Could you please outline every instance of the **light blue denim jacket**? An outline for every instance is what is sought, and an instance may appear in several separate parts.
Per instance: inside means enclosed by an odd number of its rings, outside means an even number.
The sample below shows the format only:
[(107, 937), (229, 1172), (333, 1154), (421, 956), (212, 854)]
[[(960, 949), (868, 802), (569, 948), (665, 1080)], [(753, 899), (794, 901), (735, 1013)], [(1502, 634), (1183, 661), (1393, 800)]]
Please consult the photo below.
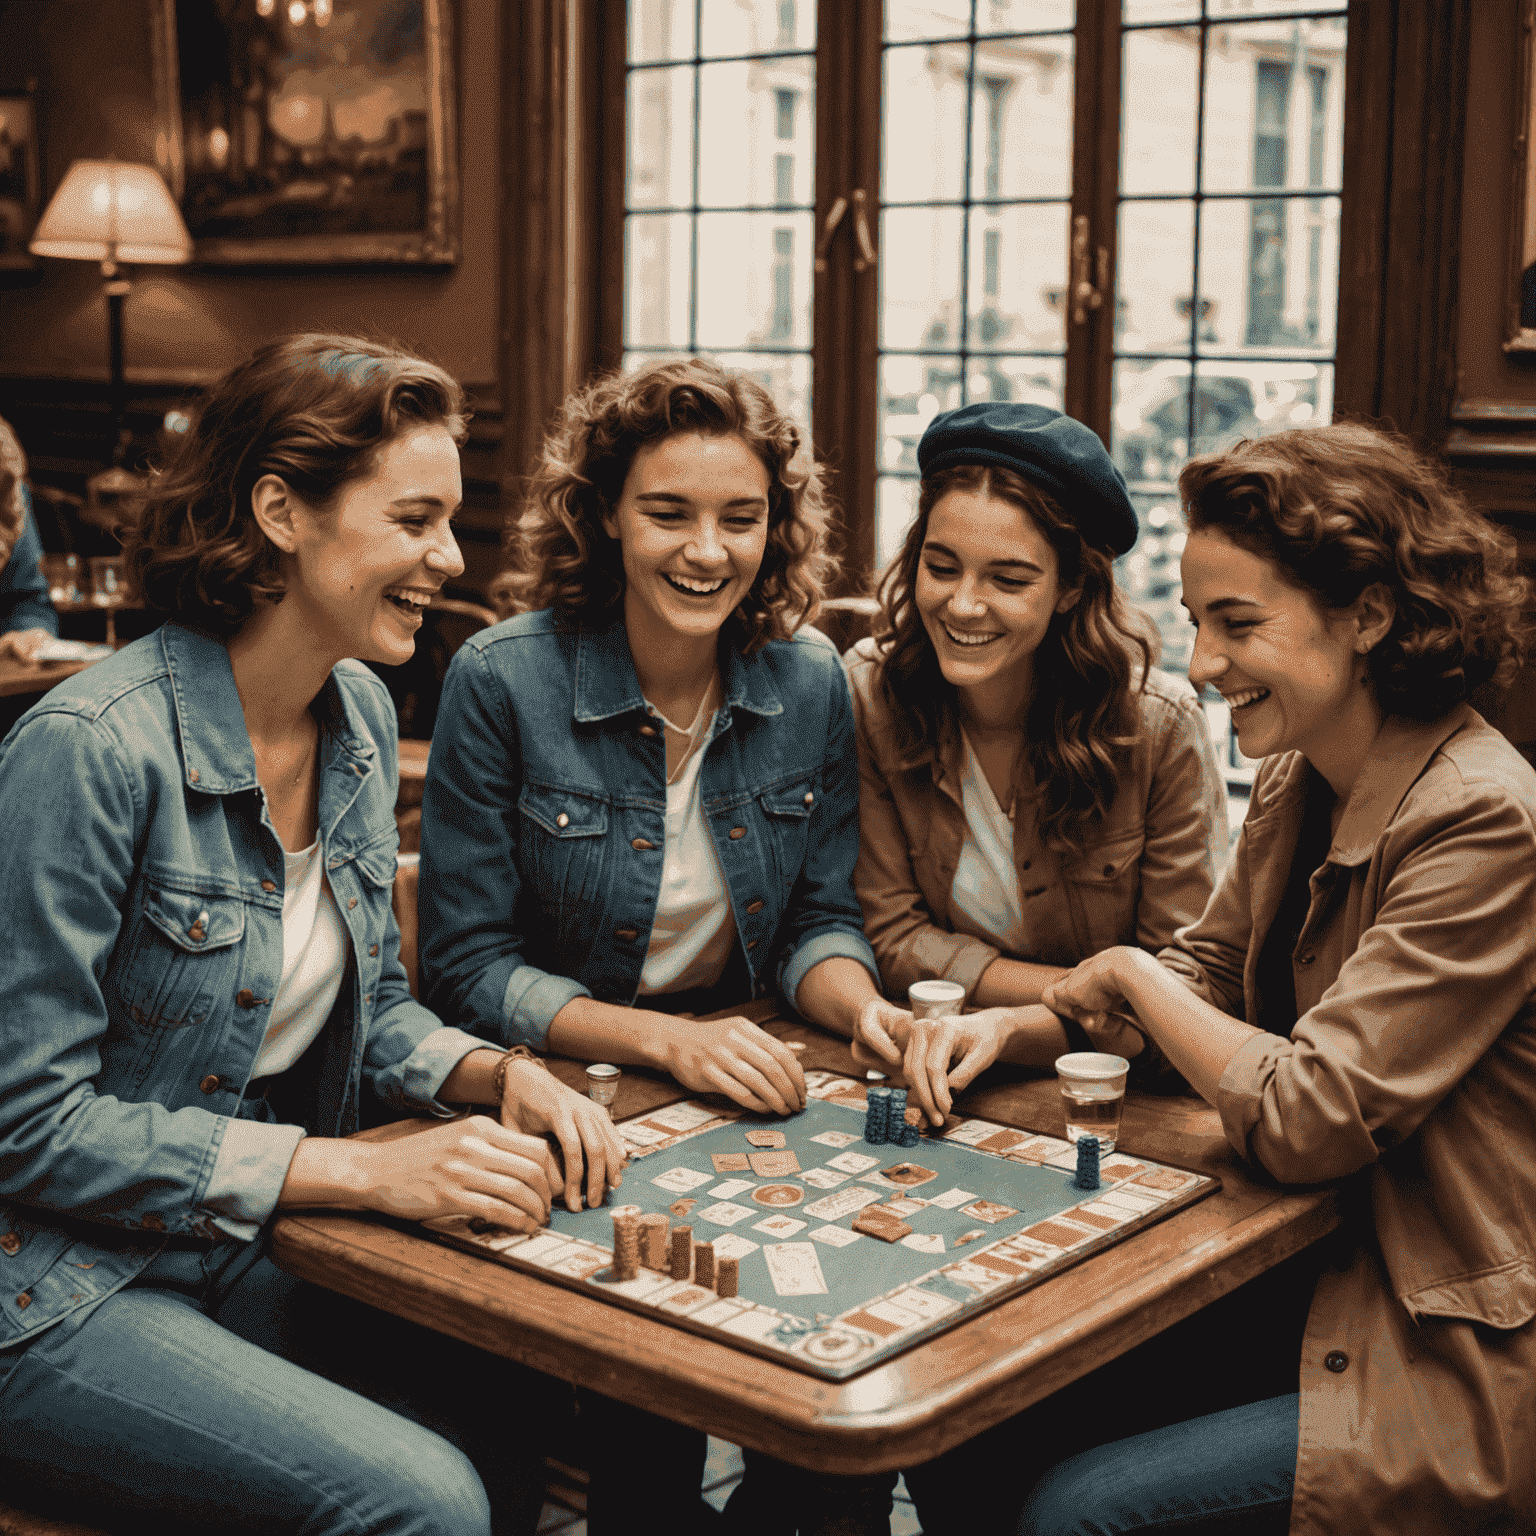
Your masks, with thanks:
[[(225, 646), (170, 624), (51, 691), (0, 744), (0, 1348), (17, 1342), (128, 1283), (172, 1236), (253, 1239), (271, 1214), (303, 1128), (234, 1117), (267, 1027), (282, 965), (283, 852), (266, 810)], [(342, 662), (314, 705), (321, 726), (319, 820), (327, 876), (350, 937), (353, 958), (323, 1046), (318, 1133), (337, 1136), (357, 1128), (361, 1080), (398, 1110), (447, 1114), (433, 1096), (456, 1062), (481, 1043), (447, 1028), (408, 995), (391, 903), (396, 847), (397, 730), (385, 686), (359, 663)]]
[[(623, 622), (599, 632), (558, 629), (551, 611), (518, 616), (477, 634), (458, 652), (448, 672), (434, 736), (423, 803), (420, 917), (423, 997), (446, 1020), (506, 1044), (544, 1045), (553, 1016), (577, 995), (630, 1005), (636, 997), (659, 896), (665, 841), (665, 743), (646, 710)], [(802, 629), (792, 641), (771, 641), (749, 659), (731, 651), (723, 669), (723, 695), (700, 773), (701, 799), (733, 910), (749, 990), (755, 997), (773, 980), (792, 1007), (800, 981), (820, 961), (838, 954), (860, 961), (880, 984), (851, 880), (858, 849), (858, 767), (847, 684), (835, 647), (815, 630)]]

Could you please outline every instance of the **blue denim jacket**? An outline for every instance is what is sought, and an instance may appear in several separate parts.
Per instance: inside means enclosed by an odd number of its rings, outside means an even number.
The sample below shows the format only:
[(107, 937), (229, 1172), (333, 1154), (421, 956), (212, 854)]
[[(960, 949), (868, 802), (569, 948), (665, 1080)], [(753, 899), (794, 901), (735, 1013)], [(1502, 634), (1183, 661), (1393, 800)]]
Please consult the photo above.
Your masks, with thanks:
[(47, 583), (40, 566), (42, 547), (32, 510), (28, 489), (23, 482), (17, 487), (24, 513), (21, 531), (8, 559), (0, 569), (0, 632), (40, 627), (56, 635), (59, 627), (57, 614), (49, 600)]
[[(303, 1128), (234, 1117), (265, 1032), (282, 965), (283, 850), (268, 817), (225, 646), (170, 624), (51, 691), (0, 743), (0, 1273), (0, 1346), (14, 1343), (124, 1285), (146, 1266), (168, 1237), (253, 1239), (273, 1209)], [(441, 1023), (408, 995), (391, 903), (396, 847), (397, 734), (384, 684), (356, 662), (340, 663), (314, 706), (320, 722), (320, 832), (328, 879), (350, 936), (353, 958), (326, 1035), (317, 1130), (327, 1136), (356, 1129), (361, 1081), (398, 1109), (447, 1113), (432, 1097), (459, 1059), (480, 1043)]]
[[(601, 632), (559, 630), (549, 610), (508, 619), (468, 640), (449, 668), (433, 742), (423, 804), (420, 920), (423, 996), (444, 1019), (504, 1043), (543, 1046), (554, 1015), (577, 995), (627, 1005), (636, 997), (660, 890), (666, 807), (665, 741), (649, 719), (622, 621)], [(858, 767), (846, 678), (832, 643), (812, 629), (770, 644), (748, 659), (732, 651), (723, 671), (724, 695), (700, 772), (701, 796), (731, 903), (751, 995), (774, 979), (789, 1004), (810, 967), (835, 954), (857, 959), (879, 980), (851, 880), (858, 849)]]

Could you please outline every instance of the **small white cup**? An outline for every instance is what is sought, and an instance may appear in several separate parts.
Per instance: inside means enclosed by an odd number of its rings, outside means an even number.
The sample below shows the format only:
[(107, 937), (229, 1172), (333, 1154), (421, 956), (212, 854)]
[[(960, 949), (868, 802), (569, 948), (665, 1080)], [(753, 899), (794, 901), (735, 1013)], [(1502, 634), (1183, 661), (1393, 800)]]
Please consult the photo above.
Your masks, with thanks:
[(611, 1105), (615, 1097), (621, 1072), (618, 1067), (607, 1064), (595, 1064), (586, 1068), (587, 1091), (589, 1098), (600, 1105)]
[(940, 979), (926, 979), (910, 984), (908, 991), (910, 1009), (915, 1019), (936, 1018), (959, 1013), (965, 998), (965, 988), (957, 983)]

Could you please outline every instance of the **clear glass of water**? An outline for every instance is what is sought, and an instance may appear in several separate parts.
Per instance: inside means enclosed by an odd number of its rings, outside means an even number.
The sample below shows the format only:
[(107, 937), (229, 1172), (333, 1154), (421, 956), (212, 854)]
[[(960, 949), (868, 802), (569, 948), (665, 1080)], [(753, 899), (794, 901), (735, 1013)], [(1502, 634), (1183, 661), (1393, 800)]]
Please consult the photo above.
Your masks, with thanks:
[(1067, 1139), (1074, 1143), (1083, 1135), (1097, 1136), (1103, 1154), (1113, 1150), (1117, 1141), (1129, 1065), (1125, 1058), (1108, 1053), (1078, 1052), (1061, 1056), (1055, 1063), (1064, 1109)]

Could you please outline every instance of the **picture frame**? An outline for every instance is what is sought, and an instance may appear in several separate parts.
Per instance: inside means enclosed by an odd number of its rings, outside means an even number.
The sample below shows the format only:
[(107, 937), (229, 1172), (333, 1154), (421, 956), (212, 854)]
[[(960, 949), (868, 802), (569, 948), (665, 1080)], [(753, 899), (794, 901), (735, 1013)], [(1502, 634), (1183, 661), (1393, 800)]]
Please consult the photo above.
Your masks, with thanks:
[(0, 270), (30, 269), (39, 263), (27, 248), (40, 214), (42, 181), (36, 94), (32, 82), (21, 88), (0, 89)]
[(154, 68), (158, 115), (157, 159), (193, 237), (196, 264), (227, 266), (450, 266), (460, 255), (453, 0), (155, 0)]
[(1536, 150), (1532, 150), (1536, 132), (1536, 57), (1536, 0), (1523, 0), (1517, 59), (1516, 126), (1511, 213), (1509, 278), (1506, 287), (1505, 353), (1536, 353)]

